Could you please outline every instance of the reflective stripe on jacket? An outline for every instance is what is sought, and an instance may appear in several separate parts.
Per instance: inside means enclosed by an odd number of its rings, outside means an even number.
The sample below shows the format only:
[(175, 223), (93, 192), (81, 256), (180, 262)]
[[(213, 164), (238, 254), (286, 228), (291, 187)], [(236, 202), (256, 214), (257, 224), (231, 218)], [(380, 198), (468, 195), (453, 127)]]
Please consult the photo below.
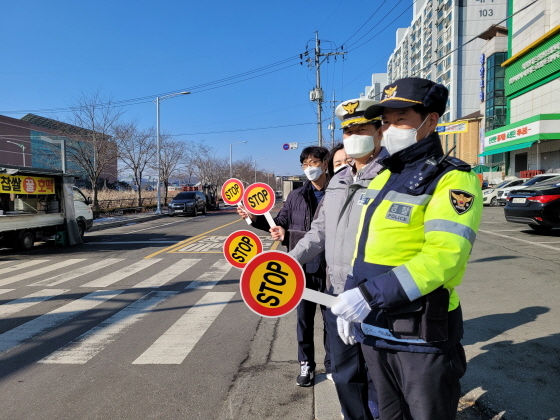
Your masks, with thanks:
[[(362, 212), (352, 274), (347, 284), (346, 290), (359, 285), (373, 310), (363, 323), (388, 329), (386, 311), (395, 311), (442, 286), (449, 291), (450, 297), (448, 309), (455, 317), (460, 316), (459, 297), (454, 288), (461, 283), (481, 219), (482, 207), (482, 195), (479, 178), (470, 171), (470, 166), (457, 159), (447, 159), (436, 165), (443, 155), (439, 136), (435, 133), (384, 160), (383, 164), (389, 168), (372, 181), (368, 188), (375, 197)], [(393, 344), (385, 339), (374, 338), (374, 345), (387, 348), (406, 349), (410, 351), (431, 351), (426, 349), (418, 349), (416, 344)], [(461, 319), (450, 319), (450, 341), (459, 341), (462, 335)]]

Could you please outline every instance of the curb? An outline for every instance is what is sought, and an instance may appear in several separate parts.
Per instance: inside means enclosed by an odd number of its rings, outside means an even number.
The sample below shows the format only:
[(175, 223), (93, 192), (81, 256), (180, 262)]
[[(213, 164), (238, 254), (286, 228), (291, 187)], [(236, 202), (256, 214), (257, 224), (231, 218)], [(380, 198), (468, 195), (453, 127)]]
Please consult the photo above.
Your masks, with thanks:
[(161, 218), (162, 217), (167, 217), (167, 214), (156, 215), (155, 214), (144, 217), (132, 218), (128, 218), (111, 222), (107, 222), (96, 225), (94, 220), (93, 226), (87, 231), (90, 232), (97, 231), (120, 226), (126, 225), (132, 223), (141, 223)]

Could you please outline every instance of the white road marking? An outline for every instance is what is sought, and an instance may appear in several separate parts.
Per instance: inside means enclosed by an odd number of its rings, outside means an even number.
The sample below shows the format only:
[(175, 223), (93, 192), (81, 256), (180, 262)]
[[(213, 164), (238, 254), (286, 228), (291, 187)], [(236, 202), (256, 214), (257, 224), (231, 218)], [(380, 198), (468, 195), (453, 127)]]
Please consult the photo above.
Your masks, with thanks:
[(79, 268), (67, 273), (60, 274), (56, 276), (28, 285), (31, 286), (38, 286), (51, 287), (59, 284), (90, 273), (108, 266), (119, 262), (125, 260), (121, 258), (108, 258), (86, 266)]
[(43, 268), (25, 272), (11, 277), (3, 278), (0, 282), (0, 286), (4, 286), (8, 284), (27, 279), (33, 277), (46, 274), (46, 273), (60, 269), (77, 263), (86, 260), (84, 259), (69, 259), (53, 264)]
[(0, 335), (0, 355), (21, 345), (26, 341), (51, 329), (75, 317), (84, 312), (93, 308), (122, 293), (125, 290), (112, 290), (110, 291), (100, 290), (89, 294), (77, 300), (71, 302), (30, 321)]
[(132, 364), (181, 364), (227, 304), (234, 296), (236, 292), (209, 292), (203, 297), (177, 321), (161, 336), (141, 355)]
[(176, 291), (160, 292), (152, 291), (123, 309), (71, 342), (55, 352), (39, 361), (38, 363), (55, 364), (83, 364), (87, 362), (100, 352), (109, 344), (114, 341), (119, 334), (139, 321), (159, 304), (177, 293)]
[(156, 288), (161, 286), (165, 284), (181, 274), (195, 264), (201, 260), (199, 259), (183, 259), (168, 267), (157, 274), (133, 286), (133, 288), (142, 288), (147, 287)]
[[(30, 260), (5, 268), (1, 268), (0, 271), (0, 275), (26, 268), (43, 263), (46, 263), (50, 260)], [(9, 261), (14, 263), (18, 261), (16, 261)]]
[(42, 302), (51, 298), (66, 293), (69, 289), (45, 289), (30, 294), (24, 297), (10, 301), (0, 306), (0, 318), (4, 318), (15, 313), (28, 308), (38, 303)]
[(219, 281), (223, 279), (228, 272), (233, 268), (225, 259), (220, 259), (210, 267), (208, 271), (204, 273), (197, 279), (189, 284), (185, 289), (212, 289)]
[(149, 260), (142, 260), (100, 278), (87, 283), (80, 287), (92, 287), (96, 288), (101, 287), (107, 287), (125, 278), (137, 273), (158, 262), (162, 259), (151, 259)]
[(2, 294), (10, 292), (16, 289), (0, 289), (0, 294)]
[(494, 235), (508, 239), (514, 240), (529, 244), (555, 250), (560, 250), (560, 248), (556, 247), (548, 246), (544, 244), (536, 242), (532, 242), (527, 240), (522, 239), (496, 233), (479, 229), (479, 232), (482, 232), (488, 234)]

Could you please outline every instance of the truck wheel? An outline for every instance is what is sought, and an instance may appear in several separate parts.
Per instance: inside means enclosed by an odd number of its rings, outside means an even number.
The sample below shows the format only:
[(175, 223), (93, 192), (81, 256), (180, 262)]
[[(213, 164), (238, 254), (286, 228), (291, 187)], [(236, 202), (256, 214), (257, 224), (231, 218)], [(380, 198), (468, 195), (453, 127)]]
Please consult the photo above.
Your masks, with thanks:
[(78, 229), (78, 233), (80, 238), (83, 239), (86, 229), (84, 222), (80, 221), (77, 223)]
[(16, 248), (19, 250), (27, 251), (32, 249), (33, 247), (35, 238), (33, 233), (30, 231), (25, 231), (21, 233), (20, 234), (16, 243)]

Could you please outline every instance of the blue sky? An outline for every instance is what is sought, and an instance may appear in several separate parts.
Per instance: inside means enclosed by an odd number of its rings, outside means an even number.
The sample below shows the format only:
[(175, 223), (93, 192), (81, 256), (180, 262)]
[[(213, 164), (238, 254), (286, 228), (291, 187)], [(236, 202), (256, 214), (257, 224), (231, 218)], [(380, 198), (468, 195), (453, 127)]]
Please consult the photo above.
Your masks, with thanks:
[[(3, 2), (0, 18), (0, 87), (0, 114), (19, 119), (28, 112), (64, 121), (67, 115), (49, 110), (69, 107), (81, 94), (90, 95), (99, 90), (102, 96), (116, 101), (138, 99), (125, 108), (124, 119), (137, 121), (141, 127), (155, 127), (156, 114), (155, 97), (188, 89), (192, 94), (173, 98), (160, 104), (161, 130), (181, 139), (202, 142), (215, 148), (219, 156), (229, 157), (229, 144), (241, 141), (248, 143), (233, 146), (233, 160), (251, 156), (258, 161), (259, 168), (280, 174), (298, 174), (300, 148), (317, 141), (316, 105), (309, 101), (309, 92), (315, 85), (315, 71), (300, 63), (299, 54), (314, 48), (315, 31), (319, 31), (322, 52), (334, 51), (344, 45), (345, 59), (331, 59), (321, 65), (321, 80), (326, 99), (331, 101), (334, 90), (338, 101), (357, 97), (371, 81), (371, 73), (385, 73), (387, 59), (395, 46), (395, 30), (410, 25), (412, 14), (412, 0), (374, 0), (359, 2), (324, 0), (282, 1), (194, 1), (98, 0), (89, 2), (32, 0)], [(302, 146), (297, 150), (282, 151), (282, 143), (297, 142)], [(329, 142), (330, 136), (326, 121), (323, 126), (323, 137)], [(332, 111), (326, 103), (323, 118), (330, 117)], [(341, 137), (337, 127), (336, 140)], [(245, 73), (244, 77), (230, 78)]]

